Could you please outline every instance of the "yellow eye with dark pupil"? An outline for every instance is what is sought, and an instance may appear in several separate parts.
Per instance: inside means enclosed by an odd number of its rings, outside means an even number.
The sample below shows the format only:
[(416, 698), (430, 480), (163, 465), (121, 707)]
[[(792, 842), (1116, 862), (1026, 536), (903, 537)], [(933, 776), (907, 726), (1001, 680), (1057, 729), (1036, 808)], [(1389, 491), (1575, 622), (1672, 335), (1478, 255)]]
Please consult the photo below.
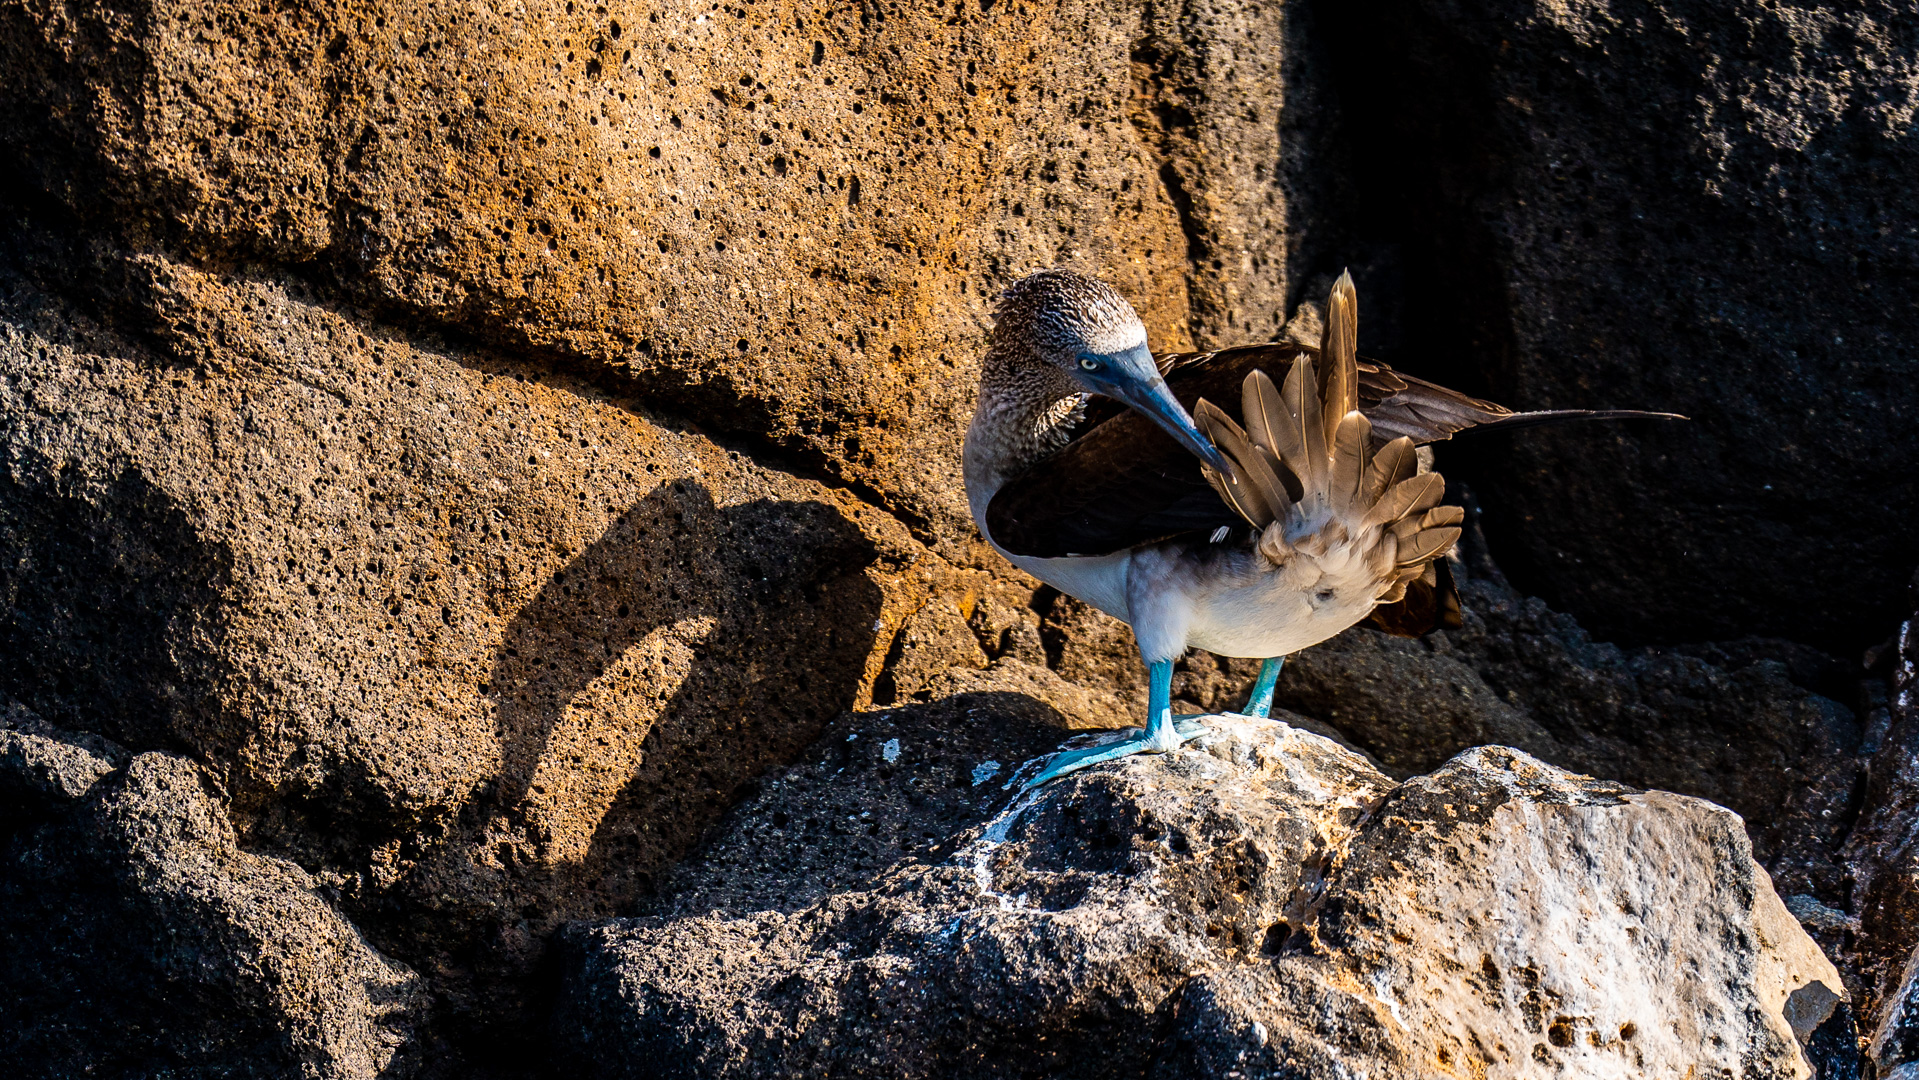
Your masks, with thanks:
[(1084, 369), (1090, 371), (1097, 370), (1101, 367), (1101, 363), (1097, 360), (1087, 357), (1082, 357), (1079, 361), (1080, 366)]

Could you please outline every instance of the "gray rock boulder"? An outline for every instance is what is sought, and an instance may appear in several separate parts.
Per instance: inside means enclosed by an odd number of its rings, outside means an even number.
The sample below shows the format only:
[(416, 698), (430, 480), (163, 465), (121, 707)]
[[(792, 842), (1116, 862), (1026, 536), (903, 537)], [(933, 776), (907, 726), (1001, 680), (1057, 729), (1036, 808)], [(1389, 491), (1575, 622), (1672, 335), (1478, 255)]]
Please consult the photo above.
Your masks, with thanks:
[(0, 1012), (0, 1052), (13, 1076), (52, 1079), (88, 1075), (156, 1075), (364, 1080), (413, 1072), (428, 1051), (425, 980), (372, 947), (328, 899), (322, 886), (296, 864), (243, 851), (209, 777), (193, 763), (167, 754), (97, 756), (98, 741), (33, 723), (16, 709), (10, 729), (0, 730), (0, 786), (16, 800), (0, 835), (0, 983), (8, 987), (9, 1007)]
[(87, 795), (98, 782), (126, 763), (128, 756), (122, 748), (96, 735), (66, 732), (47, 724), (19, 703), (7, 702), (0, 706), (0, 812), (21, 823), (71, 804)]
[[(604, 1076), (1429, 1076), (1433, 1067), (1498, 1076), (1714, 1073), (1803, 1078), (1814, 1074), (1805, 1047), (1838, 1012), (1840, 977), (1775, 896), (1734, 815), (1698, 800), (1585, 779), (1506, 749), (1475, 750), (1401, 786), (1336, 743), (1276, 721), (1226, 720), (1196, 748), (1089, 770), (1033, 794), (1015, 796), (1002, 750), (973, 777), (934, 767), (968, 805), (968, 828), (953, 838), (872, 866), (827, 895), (794, 885), (725, 902), (714, 885), (740, 873), (723, 853), (750, 850), (777, 859), (764, 822), (859, 817), (864, 798), (933, 775), (899, 768), (915, 741), (952, 737), (952, 714), (914, 708), (888, 717), (899, 754), (889, 767), (884, 744), (847, 756), (834, 743), (832, 783), (773, 783), (738, 811), (710, 851), (687, 866), (681, 897), (650, 917), (578, 926), (569, 935), (557, 1034), (578, 1066)], [(913, 811), (884, 799), (888, 829), (910, 828)], [(1032, 746), (1016, 719), (1001, 736), (1009, 749)], [(995, 735), (969, 735), (983, 757)], [(824, 777), (826, 749), (808, 775)]]
[(1464, 626), (1414, 642), (1358, 628), (1291, 658), (1275, 698), (1293, 710), (1335, 725), (1399, 775), (1428, 770), (1470, 746), (1492, 743), (1515, 746), (1558, 765), (1640, 786), (1683, 792), (1727, 806), (1745, 818), (1762, 862), (1803, 890), (1842, 904), (1845, 888), (1835, 852), (1845, 843), (1848, 800), (1868, 769), (1856, 712), (1808, 685), (1851, 698), (1849, 681), (1822, 678), (1832, 659), (1787, 641), (1755, 639), (1719, 644), (1625, 648), (1595, 639), (1574, 620), (1535, 598), (1521, 597), (1487, 575), (1465, 583)]

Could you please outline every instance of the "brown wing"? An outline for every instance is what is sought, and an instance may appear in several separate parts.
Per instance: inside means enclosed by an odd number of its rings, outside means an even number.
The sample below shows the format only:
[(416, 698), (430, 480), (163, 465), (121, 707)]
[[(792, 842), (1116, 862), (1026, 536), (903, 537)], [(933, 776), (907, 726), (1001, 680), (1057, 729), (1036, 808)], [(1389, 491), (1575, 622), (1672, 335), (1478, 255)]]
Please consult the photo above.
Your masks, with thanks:
[[(994, 540), (1010, 553), (1042, 558), (1106, 554), (1179, 535), (1244, 525), (1203, 479), (1197, 459), (1148, 418), (1113, 400), (1097, 398), (1090, 402), (1071, 442), (1002, 488), (987, 507), (987, 527)], [(1568, 410), (1521, 413), (1400, 373), (1380, 362), (1359, 358), (1357, 394), (1360, 410), (1371, 421), (1374, 449), (1404, 435), (1421, 445), (1449, 439), (1458, 432), (1476, 426), (1518, 427), (1569, 420), (1669, 416), (1625, 411)], [(1165, 354), (1156, 358), (1171, 391), (1190, 413), (1202, 397), (1221, 406), (1237, 422), (1243, 381), (1255, 368), (1281, 380), (1299, 351), (1318, 351), (1289, 341), (1198, 353)]]
[[(1117, 402), (1096, 397), (1089, 405), (1076, 435), (1069, 444), (1001, 488), (987, 508), (987, 527), (995, 542), (1011, 553), (1043, 558), (1106, 554), (1187, 533), (1242, 527), (1245, 521), (1225, 504), (1203, 478), (1196, 458), (1149, 418)], [(1170, 389), (1189, 413), (1201, 397), (1238, 403), (1245, 374), (1256, 367), (1285, 372), (1300, 347), (1290, 343), (1277, 343), (1202, 354), (1179, 354), (1158, 358)]]
[[(987, 528), (998, 545), (1015, 554), (1047, 558), (1074, 555), (1101, 555), (1183, 534), (1244, 525), (1202, 478), (1196, 459), (1147, 417), (1111, 400), (1093, 399), (1072, 442), (999, 490), (987, 510)], [(1358, 394), (1362, 411), (1374, 419), (1376, 445), (1406, 433), (1420, 443), (1443, 439), (1471, 424), (1512, 415), (1509, 411), (1397, 373), (1382, 364), (1360, 360)], [(1283, 376), (1302, 346), (1284, 341), (1205, 353), (1170, 354), (1158, 358), (1171, 391), (1190, 412), (1201, 397), (1220, 404), (1237, 420), (1242, 382), (1256, 368)]]
[(1091, 426), (1060, 451), (1001, 488), (987, 508), (987, 527), (996, 544), (1014, 554), (1046, 558), (1107, 554), (1189, 532), (1244, 525), (1239, 516), (1226, 506), (1203, 478), (1197, 458), (1145, 416), (1127, 409)]

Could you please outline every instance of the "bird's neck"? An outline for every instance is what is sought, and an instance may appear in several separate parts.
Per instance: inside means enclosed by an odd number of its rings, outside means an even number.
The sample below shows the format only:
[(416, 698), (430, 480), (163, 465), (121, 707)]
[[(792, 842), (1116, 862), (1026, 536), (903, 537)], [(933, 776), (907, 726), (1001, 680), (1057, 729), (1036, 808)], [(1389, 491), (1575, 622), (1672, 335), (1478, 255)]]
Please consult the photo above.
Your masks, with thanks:
[(965, 451), (965, 480), (975, 519), (983, 523), (985, 505), (999, 488), (1066, 444), (1086, 398), (1070, 378), (1050, 364), (994, 348), (984, 360), (978, 403), (967, 435)]

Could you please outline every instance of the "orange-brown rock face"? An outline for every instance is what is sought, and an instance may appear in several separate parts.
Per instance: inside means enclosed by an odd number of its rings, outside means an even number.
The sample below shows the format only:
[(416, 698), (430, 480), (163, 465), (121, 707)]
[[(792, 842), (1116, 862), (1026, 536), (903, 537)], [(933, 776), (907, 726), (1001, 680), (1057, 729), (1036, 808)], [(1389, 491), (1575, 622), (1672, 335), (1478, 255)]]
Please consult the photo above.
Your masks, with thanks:
[(1278, 168), (1279, 9), (1165, 23), (1129, 5), (983, 3), (822, 8), (785, 4), (245, 5), (188, 1), (127, 10), (21, 6), (5, 19), (14, 151), (30, 146), (42, 189), (122, 237), (209, 258), (304, 266), (409, 320), (581, 362), (699, 414), (702, 423), (799, 452), (949, 542), (965, 530), (950, 461), (971, 402), (977, 345), (991, 293), (1018, 273), (1062, 263), (1099, 271), (1137, 300), (1160, 344), (1277, 330), (1287, 287)]
[(1175, 21), (1131, 5), (981, 3), (936, 7), (162, 3), (135, 6), (18, 4), (0, 10), (0, 100), (14, 120), (0, 141), (28, 169), (9, 186), (0, 397), (1, 644), (16, 658), (0, 689), (46, 725), (191, 759), (223, 796), (244, 845), (303, 866), (324, 900), (430, 988), (459, 1062), (512, 1046), (549, 933), (565, 920), (624, 913), (766, 769), (793, 759), (839, 711), (967, 690), (1037, 694), (1068, 725), (1123, 723), (1126, 706), (1047, 669), (1030, 583), (985, 554), (966, 519), (956, 464), (993, 293), (1022, 272), (1063, 263), (1101, 274), (1135, 298), (1157, 342), (1177, 347), (1278, 329), (1289, 283), (1278, 160), (1281, 36), (1278, 8)]
[[(1140, 309), (1156, 346), (1183, 348), (1278, 337), (1291, 299), (1349, 259), (1407, 349), (1444, 335), (1406, 297), (1436, 285), (1435, 302), (1515, 278), (1474, 253), (1422, 171), (1364, 168), (1435, 144), (1425, 168), (1472, 187), (1480, 150), (1513, 141), (1476, 117), (1519, 100), (1436, 85), (1430, 110), (1398, 107), (1417, 57), (1310, 25), (1327, 5), (986, 0), (923, 4), (342, 3), (329, 0), (0, 0), (0, 383), (0, 979), (25, 1005), (0, 1011), (0, 1053), (20, 1076), (153, 1074), (528, 1078), (552, 1071), (556, 991), (566, 977), (562, 931), (689, 903), (686, 867), (731, 867), (717, 897), (808, 895), (853, 912), (864, 875), (911, 856), (966, 884), (951, 843), (1061, 727), (1113, 727), (1140, 715), (1143, 674), (1124, 626), (1010, 571), (967, 522), (956, 462), (995, 291), (1029, 270), (1066, 265), (1114, 282)], [(1367, 641), (1292, 665), (1281, 694), (1395, 771), (1431, 768), (1487, 737), (1740, 804), (1786, 897), (1832, 933), (1883, 935), (1890, 918), (1853, 910), (1836, 859), (1870, 738), (1836, 700), (1853, 692), (1785, 642), (1711, 646), (1697, 664), (1593, 645), (1564, 616), (1472, 590), (1483, 612), (1462, 631), (1403, 646)], [(1151, 844), (1129, 793), (1106, 817), (1058, 815), (1063, 845), (1084, 825), (1096, 863)], [(1175, 692), (1207, 711), (1242, 702), (1252, 662), (1191, 658)], [(1184, 966), (1156, 968), (1120, 1017), (1166, 1017), (1220, 982)], [(1211, 756), (1115, 766), (1214, 787)], [(1656, 598), (1665, 562), (1616, 560), (1606, 580)], [(1526, 12), (1471, 20), (1472, 41), (1525, 41)], [(1288, 750), (1304, 790), (1357, 765)], [(712, 956), (731, 971), (780, 967), (747, 947)], [(591, 1051), (662, 1071), (643, 1041)], [(1728, 276), (1771, 274), (1761, 259), (1713, 255)], [(1766, 550), (1760, 579), (1811, 570)], [(1683, 406), (1605, 396), (1527, 404)], [(648, 955), (687, 966), (710, 955), (669, 944)], [(1428, 114), (1466, 120), (1402, 140)], [(1168, 1029), (1126, 1019), (1128, 1039)]]

